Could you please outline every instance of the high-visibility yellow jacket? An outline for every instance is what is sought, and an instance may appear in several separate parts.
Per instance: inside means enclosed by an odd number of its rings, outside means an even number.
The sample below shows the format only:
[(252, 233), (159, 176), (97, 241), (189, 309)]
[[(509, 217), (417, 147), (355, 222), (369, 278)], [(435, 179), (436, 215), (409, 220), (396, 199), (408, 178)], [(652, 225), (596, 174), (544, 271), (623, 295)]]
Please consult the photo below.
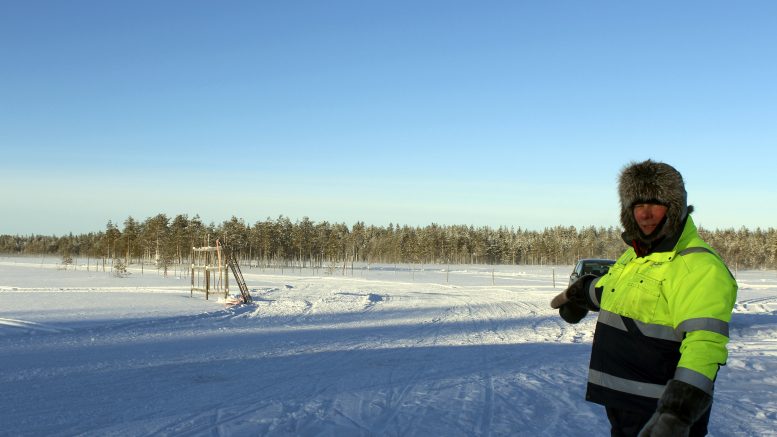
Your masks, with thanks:
[(725, 364), (727, 357), (728, 327), (736, 297), (737, 283), (721, 259), (700, 237), (689, 215), (682, 233), (673, 248), (638, 257), (633, 248), (627, 250), (604, 276), (594, 281), (589, 289), (589, 301), (600, 309), (593, 342), (586, 399), (608, 406), (634, 410), (654, 410), (668, 380), (677, 379), (695, 386), (710, 394), (720, 365)]

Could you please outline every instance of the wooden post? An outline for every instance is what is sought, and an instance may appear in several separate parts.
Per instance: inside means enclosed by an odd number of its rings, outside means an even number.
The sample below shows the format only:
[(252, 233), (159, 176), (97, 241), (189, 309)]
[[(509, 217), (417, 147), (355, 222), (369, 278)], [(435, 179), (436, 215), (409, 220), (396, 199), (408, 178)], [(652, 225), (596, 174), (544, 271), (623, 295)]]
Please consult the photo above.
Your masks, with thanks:
[(228, 272), (229, 267), (228, 265), (230, 261), (228, 260), (224, 262), (223, 270), (224, 272), (224, 296), (225, 300), (228, 296), (229, 290), (229, 270)]
[(207, 301), (209, 296), (210, 280), (210, 271), (207, 265), (205, 268), (205, 291), (206, 299)]

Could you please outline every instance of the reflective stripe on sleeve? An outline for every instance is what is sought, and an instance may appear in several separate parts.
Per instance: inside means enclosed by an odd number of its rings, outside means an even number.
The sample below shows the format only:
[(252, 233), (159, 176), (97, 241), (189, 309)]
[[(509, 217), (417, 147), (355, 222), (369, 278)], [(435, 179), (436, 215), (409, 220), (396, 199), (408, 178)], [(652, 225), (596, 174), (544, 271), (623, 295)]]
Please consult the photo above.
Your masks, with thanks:
[(677, 327), (677, 332), (679, 337), (682, 338), (687, 332), (703, 330), (720, 334), (726, 337), (729, 337), (729, 325), (727, 322), (713, 318), (696, 318), (686, 320)]
[(618, 377), (597, 370), (589, 369), (589, 376), (588, 381), (593, 384), (624, 393), (657, 399), (661, 397), (665, 389), (665, 385), (654, 384), (641, 382)]
[(598, 282), (600, 278), (597, 278), (593, 279), (588, 289), (588, 296), (589, 300), (596, 308), (600, 308), (600, 303), (598, 297), (597, 299), (596, 290), (596, 285)]
[(687, 383), (702, 390), (708, 394), (713, 395), (714, 382), (704, 375), (700, 373), (690, 369), (678, 366), (675, 372), (674, 379)]

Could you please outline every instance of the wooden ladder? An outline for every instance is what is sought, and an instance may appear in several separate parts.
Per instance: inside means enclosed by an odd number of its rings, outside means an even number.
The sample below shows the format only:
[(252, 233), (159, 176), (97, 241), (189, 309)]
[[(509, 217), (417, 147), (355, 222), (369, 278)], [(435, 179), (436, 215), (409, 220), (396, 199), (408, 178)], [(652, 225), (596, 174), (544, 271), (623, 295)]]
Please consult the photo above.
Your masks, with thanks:
[(244, 303), (251, 303), (252, 299), (250, 293), (246, 284), (240, 268), (234, 255), (231, 249), (225, 250), (227, 256), (227, 260), (230, 267), (238, 285), (240, 289), (241, 294)]

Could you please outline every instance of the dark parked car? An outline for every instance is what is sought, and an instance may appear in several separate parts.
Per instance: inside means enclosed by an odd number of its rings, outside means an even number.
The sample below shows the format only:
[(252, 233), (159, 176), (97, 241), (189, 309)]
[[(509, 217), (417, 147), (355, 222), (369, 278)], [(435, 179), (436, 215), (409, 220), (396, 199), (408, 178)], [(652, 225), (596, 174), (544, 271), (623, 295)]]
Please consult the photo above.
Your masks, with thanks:
[(591, 258), (587, 259), (580, 259), (570, 276), (569, 285), (573, 283), (580, 277), (587, 274), (592, 274), (597, 276), (601, 276), (607, 273), (611, 265), (615, 264), (615, 260), (607, 259), (596, 259)]

